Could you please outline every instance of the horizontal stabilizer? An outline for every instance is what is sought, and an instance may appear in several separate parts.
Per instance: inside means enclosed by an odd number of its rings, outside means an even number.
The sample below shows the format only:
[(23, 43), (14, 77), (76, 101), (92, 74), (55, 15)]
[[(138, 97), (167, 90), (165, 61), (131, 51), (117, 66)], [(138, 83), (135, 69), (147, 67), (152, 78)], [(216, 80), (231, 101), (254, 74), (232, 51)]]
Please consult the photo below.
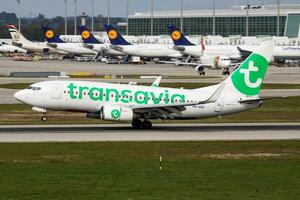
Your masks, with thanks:
[(274, 99), (278, 99), (287, 98), (286, 96), (281, 96), (279, 97), (268, 97), (260, 98), (248, 99), (240, 100), (239, 103), (248, 103), (262, 101), (270, 100)]

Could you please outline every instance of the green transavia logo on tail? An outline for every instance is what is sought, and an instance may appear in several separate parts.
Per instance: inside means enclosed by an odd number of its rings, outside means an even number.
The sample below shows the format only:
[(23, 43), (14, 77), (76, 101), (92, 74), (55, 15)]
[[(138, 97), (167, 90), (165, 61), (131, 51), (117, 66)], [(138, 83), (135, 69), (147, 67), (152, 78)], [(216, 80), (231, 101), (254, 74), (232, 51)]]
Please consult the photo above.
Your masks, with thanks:
[(121, 115), (121, 112), (119, 110), (115, 109), (113, 111), (112, 109), (111, 116), (113, 119), (119, 119)]
[(268, 62), (265, 58), (260, 55), (256, 54), (252, 54), (233, 74), (231, 78), (234, 85), (237, 90), (243, 94), (250, 96), (258, 95), (265, 75), (267, 68), (269, 63)]

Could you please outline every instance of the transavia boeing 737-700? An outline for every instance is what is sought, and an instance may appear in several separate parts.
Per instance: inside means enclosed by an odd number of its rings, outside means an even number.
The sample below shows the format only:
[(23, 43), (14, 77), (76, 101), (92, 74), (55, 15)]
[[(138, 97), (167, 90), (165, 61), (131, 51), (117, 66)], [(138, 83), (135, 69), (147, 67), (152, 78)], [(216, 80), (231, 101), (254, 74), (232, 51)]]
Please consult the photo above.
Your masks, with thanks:
[[(273, 41), (266, 41), (258, 48), (224, 81), (219, 84), (207, 87), (192, 90), (188, 89), (178, 89), (158, 87), (106, 83), (83, 81), (46, 81), (33, 84), (29, 87), (14, 94), (15, 98), (24, 103), (33, 106), (33, 111), (45, 112), (49, 110), (82, 112), (87, 113), (87, 117), (105, 120), (131, 122), (134, 128), (151, 128), (152, 124), (149, 119), (187, 119), (204, 118), (220, 116), (241, 112), (259, 107), (264, 99), (258, 96), (269, 64), (274, 46)], [(41, 120), (47, 121), (46, 114)]]

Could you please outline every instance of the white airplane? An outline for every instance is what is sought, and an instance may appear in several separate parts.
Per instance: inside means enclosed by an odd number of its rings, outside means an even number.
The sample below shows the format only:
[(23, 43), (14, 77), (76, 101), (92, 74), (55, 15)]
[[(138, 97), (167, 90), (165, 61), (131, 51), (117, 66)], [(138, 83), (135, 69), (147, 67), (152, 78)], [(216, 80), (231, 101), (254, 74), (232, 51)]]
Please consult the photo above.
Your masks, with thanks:
[[(207, 51), (207, 47), (204, 43), (203, 37), (201, 37), (200, 46), (194, 44), (189, 41), (180, 30), (173, 25), (169, 25), (168, 28), (169, 32), (174, 43), (174, 48), (182, 52), (187, 55), (200, 58), (197, 62), (193, 62), (185, 61), (184, 62), (180, 61), (175, 62), (175, 65), (180, 66), (185, 65), (190, 66), (194, 66), (196, 71), (201, 75), (205, 75), (205, 68), (219, 69), (223, 69), (222, 75), (229, 75), (230, 73), (229, 68), (233, 66), (235, 67), (241, 63), (232, 63), (230, 57), (226, 55), (218, 54), (219, 53), (230, 53), (228, 52), (234, 53), (233, 51), (229, 51), (228, 48), (224, 48), (223, 45), (214, 45), (214, 47)], [(240, 54), (232, 57), (237, 58), (235, 59), (241, 58)], [(220, 46), (220, 50), (218, 50), (218, 46)], [(235, 49), (239, 52), (237, 48)], [(224, 51), (221, 50), (224, 49)]]
[(104, 53), (105, 55), (118, 56), (125, 56), (126, 54), (122, 52), (110, 48), (110, 44), (100, 42), (100, 41), (96, 39), (92, 33), (84, 26), (79, 26), (80, 33), (83, 41), (84, 43), (84, 47), (100, 53)]
[(47, 45), (58, 50), (68, 52), (69, 54), (76, 55), (96, 55), (97, 53), (97, 52), (90, 49), (84, 47), (83, 44), (79, 43), (67, 43), (60, 39), (59, 35), (52, 29), (47, 26), (43, 25), (42, 27), (44, 32), (44, 36), (46, 39), (48, 43)]
[[(275, 46), (272, 56), (273, 56), (273, 60), (281, 62), (287, 60), (300, 60), (300, 46)], [(238, 48), (242, 55), (245, 57), (249, 56), (257, 47), (258, 49), (258, 45), (239, 45)]]
[[(27, 88), (14, 93), (14, 97), (21, 102), (32, 106), (34, 111), (46, 113), (47, 110), (85, 112), (88, 118), (92, 118), (112, 121), (131, 122), (134, 128), (151, 128), (152, 124), (148, 119), (195, 119), (221, 116), (240, 112), (257, 108), (261, 105), (264, 98), (259, 97), (260, 89), (271, 58), (274, 46), (273, 42), (269, 41), (264, 43), (257, 49), (224, 81), (219, 84), (207, 87), (196, 89), (180, 89), (122, 84), (116, 84), (99, 82), (81, 81), (46, 81), (33, 84)], [(44, 115), (41, 121), (47, 121), (46, 115)]]
[[(203, 56), (202, 52), (204, 43), (203, 38), (201, 40), (201, 45), (196, 45), (188, 40), (183, 33), (181, 33), (179, 29), (175, 26), (171, 24), (169, 25), (168, 26), (168, 30), (171, 37), (173, 41), (175, 46), (174, 48), (179, 51), (186, 55), (189, 55), (198, 58)], [(241, 59), (241, 55), (239, 50), (238, 50), (236, 46), (228, 45), (206, 45), (206, 51), (207, 55), (216, 57), (220, 56), (224, 56), (228, 57), (233, 60), (239, 60)]]
[(182, 53), (178, 51), (173, 49), (173, 46), (161, 44), (132, 44), (125, 40), (122, 36), (115, 28), (110, 25), (105, 25), (105, 31), (106, 31), (112, 46), (110, 47), (112, 48), (119, 51), (132, 56), (144, 57), (153, 58), (180, 58), (184, 57)]
[(26, 50), (19, 47), (4, 43), (0, 44), (0, 53), (4, 54), (17, 53), (24, 53), (28, 52)]
[(11, 36), (12, 38), (12, 44), (17, 47), (19, 47), (28, 51), (28, 52), (41, 53), (60, 54), (67, 54), (66, 52), (62, 51), (58, 51), (57, 49), (47, 46), (47, 43), (41, 42), (34, 42), (30, 41), (23, 36), (16, 28), (14, 25), (7, 25), (8, 28)]

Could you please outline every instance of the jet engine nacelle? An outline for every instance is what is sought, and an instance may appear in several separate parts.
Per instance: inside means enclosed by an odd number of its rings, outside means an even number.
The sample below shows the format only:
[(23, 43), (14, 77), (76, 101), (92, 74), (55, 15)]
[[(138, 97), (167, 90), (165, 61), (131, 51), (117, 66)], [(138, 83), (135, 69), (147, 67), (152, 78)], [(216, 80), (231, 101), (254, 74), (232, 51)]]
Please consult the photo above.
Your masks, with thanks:
[(106, 120), (111, 121), (132, 121), (134, 116), (132, 109), (126, 107), (116, 106), (104, 106), (99, 113), (87, 113), (87, 118), (96, 119)]
[(22, 47), (24, 45), (21, 43), (15, 42), (13, 41), (12, 43), (13, 45), (18, 47)]
[(195, 70), (200, 73), (204, 71), (204, 67), (201, 65), (199, 65), (195, 67)]
[(214, 66), (217, 68), (229, 68), (231, 65), (231, 61), (229, 57), (227, 56), (219, 56), (215, 58)]
[(132, 121), (134, 116), (133, 110), (130, 108), (119, 106), (103, 106), (101, 110), (101, 118), (102, 120), (117, 121)]

